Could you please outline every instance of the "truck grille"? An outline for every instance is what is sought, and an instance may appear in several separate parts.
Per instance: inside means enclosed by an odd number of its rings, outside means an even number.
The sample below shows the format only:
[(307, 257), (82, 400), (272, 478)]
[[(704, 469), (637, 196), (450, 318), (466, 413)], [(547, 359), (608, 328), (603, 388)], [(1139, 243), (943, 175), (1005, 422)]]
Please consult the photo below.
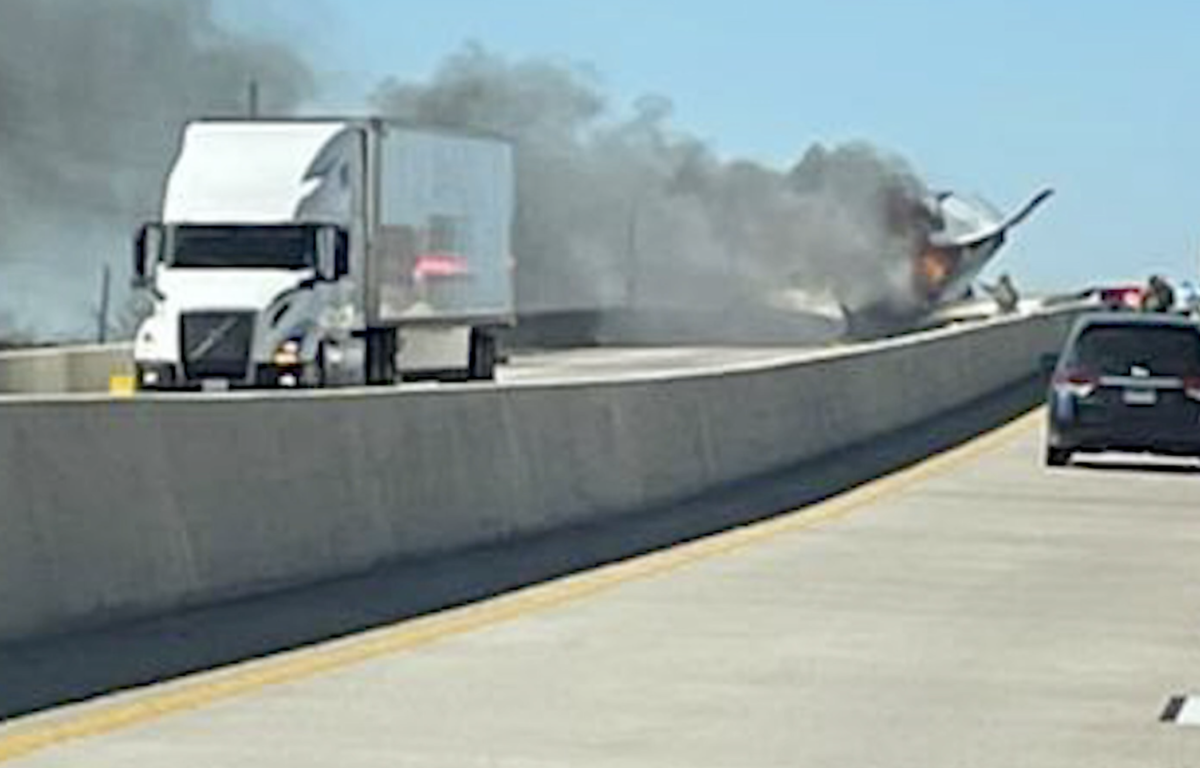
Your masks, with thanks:
[(254, 326), (254, 313), (206, 312), (184, 314), (181, 318), (181, 352), (185, 375), (188, 380), (215, 379), (241, 380), (247, 378)]

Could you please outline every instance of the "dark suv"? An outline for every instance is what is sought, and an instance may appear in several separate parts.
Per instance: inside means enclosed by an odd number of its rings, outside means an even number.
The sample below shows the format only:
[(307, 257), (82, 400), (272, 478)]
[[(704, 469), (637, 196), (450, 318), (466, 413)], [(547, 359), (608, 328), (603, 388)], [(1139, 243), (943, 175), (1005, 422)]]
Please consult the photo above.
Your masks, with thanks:
[(1172, 315), (1115, 313), (1085, 316), (1077, 323), (1058, 362), (1049, 393), (1049, 426), (1045, 461), (1052, 466), (1066, 466), (1074, 452), (1124, 451), (1200, 456), (1200, 326), (1186, 318)]

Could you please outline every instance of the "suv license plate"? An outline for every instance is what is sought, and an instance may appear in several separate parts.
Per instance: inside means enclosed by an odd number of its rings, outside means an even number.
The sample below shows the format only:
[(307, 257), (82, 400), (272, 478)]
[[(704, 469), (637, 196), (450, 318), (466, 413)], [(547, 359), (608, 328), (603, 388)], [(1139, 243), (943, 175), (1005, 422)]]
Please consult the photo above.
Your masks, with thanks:
[(1123, 395), (1123, 400), (1125, 404), (1133, 406), (1152, 406), (1157, 404), (1158, 399), (1156, 390), (1150, 389), (1125, 389)]

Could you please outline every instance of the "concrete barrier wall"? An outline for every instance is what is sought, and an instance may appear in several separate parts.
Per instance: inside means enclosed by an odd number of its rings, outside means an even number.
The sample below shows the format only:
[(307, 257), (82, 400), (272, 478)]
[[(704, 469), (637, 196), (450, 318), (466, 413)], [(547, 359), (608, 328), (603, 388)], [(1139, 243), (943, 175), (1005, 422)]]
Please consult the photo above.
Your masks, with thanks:
[(123, 344), (75, 347), (58, 347), (39, 349), (8, 351), (0, 354), (0, 394), (49, 394), (99, 392), (108, 392), (110, 376), (132, 374), (132, 346)]
[(447, 551), (627, 513), (782, 467), (922, 421), (1034, 374), (1040, 355), (1059, 346), (1072, 316), (1046, 315), (853, 348), (806, 362), (669, 379), (501, 387), (477, 386), (402, 392), (297, 393), (268, 398), (249, 395), (141, 399), (65, 398), (52, 402), (10, 401), (0, 406), (0, 642), (109, 622), (355, 573), (398, 558)]

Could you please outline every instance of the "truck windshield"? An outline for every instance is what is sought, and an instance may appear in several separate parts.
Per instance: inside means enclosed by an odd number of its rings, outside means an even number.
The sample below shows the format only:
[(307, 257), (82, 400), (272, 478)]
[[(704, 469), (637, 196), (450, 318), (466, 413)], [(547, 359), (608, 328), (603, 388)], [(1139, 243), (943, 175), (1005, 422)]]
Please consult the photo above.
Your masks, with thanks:
[(174, 228), (168, 240), (168, 261), (172, 266), (188, 268), (233, 268), (298, 270), (314, 267), (317, 259), (317, 226), (284, 225), (280, 226), (182, 226)]

